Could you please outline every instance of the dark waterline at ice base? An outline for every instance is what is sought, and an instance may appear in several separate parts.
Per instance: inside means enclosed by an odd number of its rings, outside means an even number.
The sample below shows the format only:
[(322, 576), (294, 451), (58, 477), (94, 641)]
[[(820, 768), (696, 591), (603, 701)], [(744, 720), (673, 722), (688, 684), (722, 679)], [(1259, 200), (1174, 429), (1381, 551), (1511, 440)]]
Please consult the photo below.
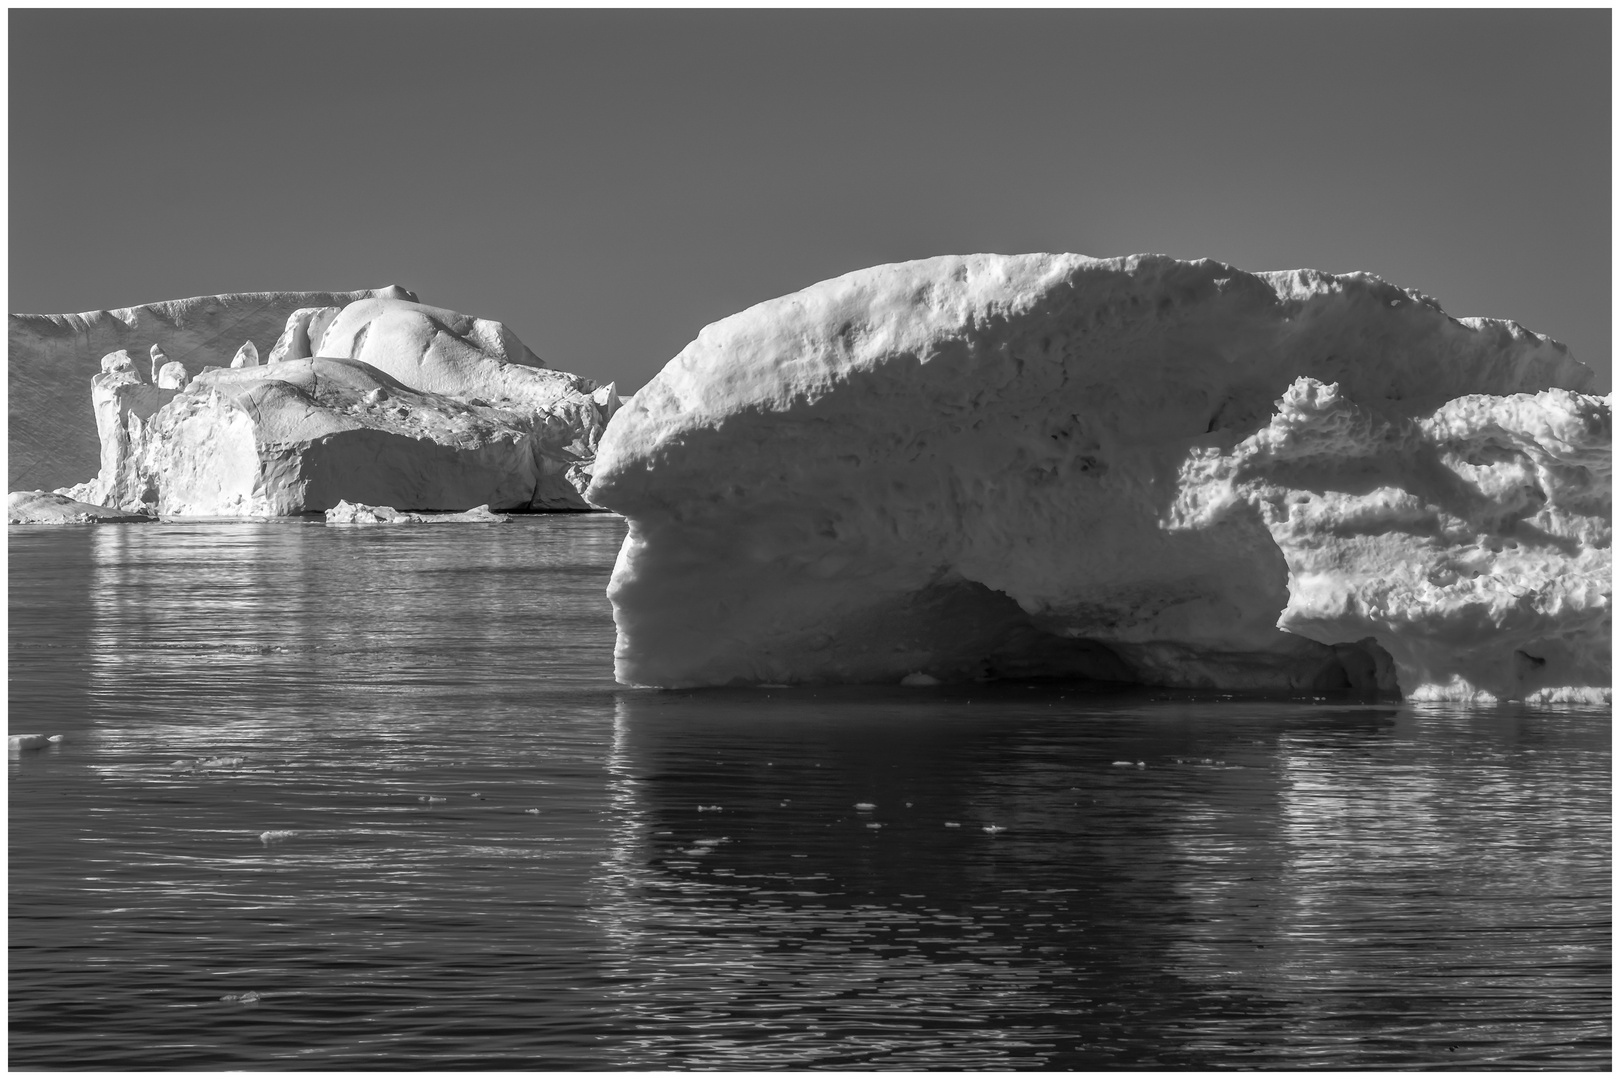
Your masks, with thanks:
[(1611, 1064), (1610, 719), (1608, 709), (1458, 709), (1098, 695), (1070, 687), (896, 688), (659, 693), (621, 689), (611, 681), (612, 620), (602, 591), (624, 530), (616, 517), (544, 516), (497, 526), (335, 528), (293, 523), (10, 529), (10, 730), (65, 736), (10, 760), (10, 1065), (19, 1068), (411, 1069), (1436, 1067), (1605, 1069)]

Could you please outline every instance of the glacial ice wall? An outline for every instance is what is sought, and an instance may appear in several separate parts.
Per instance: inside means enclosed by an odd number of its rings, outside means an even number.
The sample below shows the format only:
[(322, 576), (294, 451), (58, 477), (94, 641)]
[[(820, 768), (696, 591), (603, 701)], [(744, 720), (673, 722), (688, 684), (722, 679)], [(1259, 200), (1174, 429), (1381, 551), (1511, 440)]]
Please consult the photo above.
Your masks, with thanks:
[(601, 442), (589, 499), (627, 515), (630, 530), (611, 582), (620, 681), (663, 686), (1068, 675), (1175, 686), (1294, 691), (1344, 688), (1433, 696), (1576, 697), (1608, 693), (1609, 400), (1585, 395), (1593, 375), (1556, 342), (1507, 321), (1450, 318), (1435, 301), (1364, 274), (1248, 273), (1220, 263), (1153, 256), (974, 255), (868, 268), (756, 306), (708, 327), (617, 415)]

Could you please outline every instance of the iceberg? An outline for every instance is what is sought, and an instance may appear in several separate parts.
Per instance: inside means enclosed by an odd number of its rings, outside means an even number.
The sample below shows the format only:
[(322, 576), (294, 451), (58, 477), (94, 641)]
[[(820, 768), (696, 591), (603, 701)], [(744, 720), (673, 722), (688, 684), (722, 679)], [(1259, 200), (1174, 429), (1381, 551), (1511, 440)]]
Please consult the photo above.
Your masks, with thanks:
[(53, 492), (34, 490), (8, 493), (8, 525), (64, 524), (142, 523), (154, 520), (150, 515), (124, 512), (114, 507), (81, 502)]
[[(267, 364), (205, 368), (192, 377), (166, 363), (158, 386), (146, 381), (126, 351), (108, 355), (91, 386), (102, 453), (97, 477), (61, 493), (75, 499), (170, 517), (274, 517), (329, 510), (344, 501), (412, 510), (460, 511), (479, 505), (522, 510), (592, 510), (580, 493), (589, 481), (596, 443), (619, 402), (613, 387), (543, 367), (502, 325), (392, 297), (372, 297), (340, 309), (320, 338), (323, 355), (296, 357), (292, 348)], [(307, 343), (308, 311), (300, 308), (289, 316), (283, 339)]]
[(387, 506), (371, 506), (340, 501), (337, 505), (324, 513), (327, 525), (365, 525), (463, 523), (488, 524), (505, 523), (511, 519), (507, 516), (491, 512), (486, 504), (461, 513), (425, 514), (402, 512)]
[(599, 444), (589, 499), (626, 516), (629, 530), (609, 587), (618, 634), (614, 665), (620, 682), (657, 686), (1064, 677), (1190, 688), (1481, 699), (1607, 700), (1609, 679), (1610, 398), (1593, 396), (1594, 374), (1558, 343), (1509, 321), (1450, 318), (1433, 299), (1365, 274), (1249, 273), (1219, 262), (1040, 254), (952, 256), (862, 270), (756, 306), (707, 327), (617, 414)]
[(53, 489), (76, 483), (95, 472), (98, 464), (98, 433), (91, 407), (80, 390), (98, 371), (101, 358), (112, 352), (133, 351), (146, 356), (151, 345), (192, 372), (207, 366), (228, 366), (246, 341), (254, 343), (256, 351), (269, 349), (295, 310), (320, 305), (344, 306), (356, 300), (385, 297), (414, 300), (414, 295), (397, 286), (348, 292), (268, 292), (210, 295), (79, 314), (11, 314), (8, 326), (8, 489)]

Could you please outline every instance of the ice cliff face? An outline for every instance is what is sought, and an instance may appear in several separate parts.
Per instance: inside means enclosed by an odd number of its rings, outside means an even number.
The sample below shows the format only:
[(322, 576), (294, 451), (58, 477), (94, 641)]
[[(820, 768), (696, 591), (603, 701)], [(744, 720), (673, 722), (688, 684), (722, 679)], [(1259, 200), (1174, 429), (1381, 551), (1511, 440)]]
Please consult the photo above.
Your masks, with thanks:
[(590, 499), (627, 515), (631, 528), (609, 588), (618, 627), (617, 674), (623, 682), (669, 686), (1068, 674), (1176, 686), (1269, 690), (1351, 688), (1427, 696), (1583, 696), (1608, 685), (1609, 401), (1581, 394), (1593, 376), (1558, 344), (1506, 321), (1450, 319), (1434, 301), (1365, 275), (1250, 274), (1222, 264), (1144, 256), (1100, 261), (1072, 255), (981, 255), (875, 267), (760, 305), (708, 327), (623, 409), (601, 442)]
[(177, 388), (154, 387), (124, 352), (108, 356), (91, 389), (103, 449), (97, 478), (63, 493), (82, 501), (171, 516), (279, 516), (330, 509), (342, 501), (427, 510), (460, 510), (484, 504), (503, 509), (590, 509), (582, 497), (599, 437), (618, 403), (613, 388), (543, 367), (503, 326), (399, 299), (369, 298), (343, 308), (330, 321), (317, 346), (325, 355), (290, 358), (308, 346), (309, 311), (293, 311), (282, 339), (294, 343), (264, 366), (208, 367)]
[(205, 366), (227, 366), (244, 342), (253, 342), (257, 351), (269, 350), (294, 310), (321, 305), (342, 305), (372, 297), (415, 298), (406, 290), (391, 285), (383, 289), (351, 292), (288, 292), (211, 295), (118, 309), (59, 315), (12, 314), (8, 319), (8, 488), (52, 488), (77, 483), (97, 470), (98, 429), (82, 388), (97, 373), (102, 356), (125, 350), (144, 358), (152, 345), (194, 373)]

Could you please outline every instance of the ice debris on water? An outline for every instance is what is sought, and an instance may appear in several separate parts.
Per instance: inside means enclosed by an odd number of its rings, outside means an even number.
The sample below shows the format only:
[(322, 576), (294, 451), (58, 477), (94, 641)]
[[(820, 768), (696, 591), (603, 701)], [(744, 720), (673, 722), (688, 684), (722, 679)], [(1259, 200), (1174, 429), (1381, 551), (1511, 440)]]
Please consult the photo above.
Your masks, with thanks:
[(268, 845), (279, 842), (297, 835), (294, 830), (268, 830), (259, 834), (259, 839), (263, 844)]
[(997, 825), (991, 824), (983, 826), (983, 831), (991, 834), (995, 834), (1006, 830), (1005, 828)]
[(923, 687), (939, 685), (940, 679), (923, 672), (911, 672), (903, 677), (900, 681), (900, 686), (913, 687)]
[(524, 811), (527, 814), (534, 815), (538, 815), (540, 812), (539, 808), (529, 808)]
[(223, 1002), (242, 1004), (255, 1004), (261, 1001), (261, 995), (255, 991), (250, 991), (240, 994), (228, 994), (224, 995), (219, 999)]
[(881, 823), (873, 822), (868, 822), (865, 827), (869, 829), (880, 829), (883, 827)]
[(722, 806), (718, 805), (705, 806), (700, 804), (697, 808), (699, 812), (719, 812), (723, 809)]
[(423, 803), (434, 804), (448, 802), (446, 797), (424, 795), (419, 797), (419, 802)]
[(875, 809), (875, 804), (868, 802), (859, 802), (854, 804), (854, 808), (860, 811), (870, 811)]
[(33, 733), (31, 734), (9, 735), (9, 749), (12, 754), (24, 750), (35, 750), (43, 748), (53, 743), (58, 743), (62, 741), (62, 735), (49, 735)]
[(947, 821), (943, 823), (945, 828), (961, 828), (960, 822), (952, 821)]

